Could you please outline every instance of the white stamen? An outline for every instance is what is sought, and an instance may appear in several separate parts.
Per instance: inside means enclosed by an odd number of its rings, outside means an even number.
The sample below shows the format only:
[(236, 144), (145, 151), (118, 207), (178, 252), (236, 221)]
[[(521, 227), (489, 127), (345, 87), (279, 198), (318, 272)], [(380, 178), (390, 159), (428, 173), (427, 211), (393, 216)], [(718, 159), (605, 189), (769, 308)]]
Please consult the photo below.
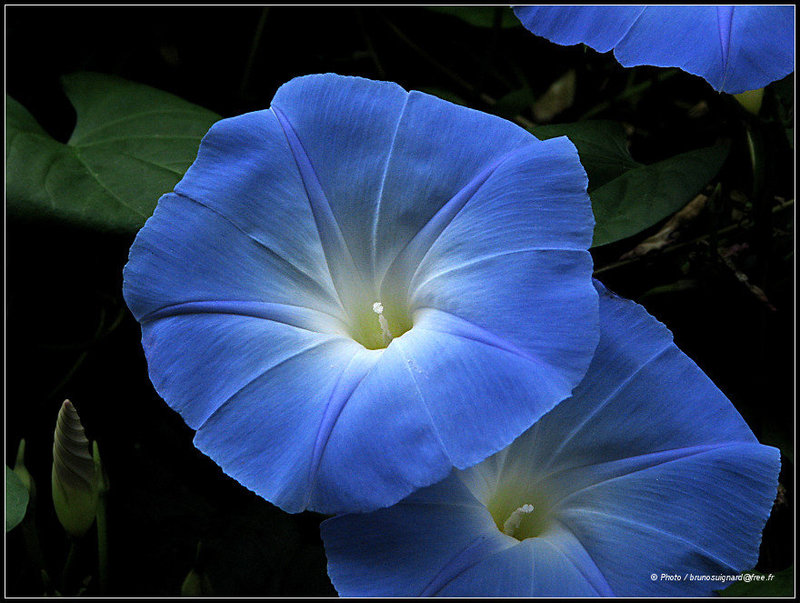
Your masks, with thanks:
[(534, 511), (533, 505), (529, 504), (524, 504), (524, 505), (516, 509), (508, 518), (505, 522), (503, 528), (503, 533), (510, 536), (514, 536), (514, 534), (519, 527), (524, 514), (530, 513)]
[(393, 338), (388, 323), (386, 319), (383, 315), (384, 308), (380, 301), (376, 301), (372, 307), (373, 311), (377, 314), (378, 320), (381, 327), (382, 332), (385, 345), (389, 345)]

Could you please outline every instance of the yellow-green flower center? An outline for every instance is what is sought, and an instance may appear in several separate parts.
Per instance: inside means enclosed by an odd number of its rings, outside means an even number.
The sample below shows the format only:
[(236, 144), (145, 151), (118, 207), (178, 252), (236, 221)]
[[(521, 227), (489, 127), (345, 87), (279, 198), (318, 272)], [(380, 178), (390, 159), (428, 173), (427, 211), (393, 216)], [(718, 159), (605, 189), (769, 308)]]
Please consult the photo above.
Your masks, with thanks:
[(408, 312), (404, 305), (379, 300), (371, 303), (368, 307), (362, 308), (356, 317), (354, 327), (351, 334), (354, 340), (360, 343), (367, 349), (379, 349), (386, 348), (392, 340), (401, 336), (412, 327), (412, 322)]
[(548, 509), (546, 502), (540, 497), (517, 493), (508, 493), (505, 497), (498, 492), (489, 503), (487, 507), (499, 530), (505, 534), (521, 541), (530, 538), (538, 537), (544, 533), (550, 524)]

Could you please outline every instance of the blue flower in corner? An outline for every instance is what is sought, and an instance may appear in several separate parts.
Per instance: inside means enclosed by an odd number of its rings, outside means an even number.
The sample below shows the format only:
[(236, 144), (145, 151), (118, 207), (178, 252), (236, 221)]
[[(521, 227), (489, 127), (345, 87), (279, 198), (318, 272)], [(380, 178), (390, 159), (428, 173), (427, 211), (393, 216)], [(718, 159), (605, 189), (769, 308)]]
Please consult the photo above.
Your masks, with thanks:
[(715, 90), (734, 94), (760, 88), (794, 71), (794, 6), (647, 6), (625, 5), (621, 6), (573, 6), (515, 7), (514, 12), (528, 30), (561, 45), (585, 44), (601, 53), (614, 49), (614, 55), (623, 66), (652, 65), (662, 67), (676, 67), (705, 79)]
[(158, 393), (197, 431), (194, 444), (239, 482), (290, 513), (309, 509), (329, 513), (370, 510), (393, 504), (417, 488), (444, 479), (454, 467), (467, 468), (503, 448), (570, 393), (586, 372), (599, 336), (597, 295), (591, 284), (592, 217), (585, 174), (573, 145), (565, 138), (541, 141), (510, 122), (388, 83), (326, 74), (298, 78), (279, 88), (269, 109), (217, 122), (202, 141), (197, 159), (173, 192), (164, 196), (133, 244), (124, 273), (124, 296), (141, 327), (150, 376)]
[(600, 287), (601, 338), (592, 364), (573, 396), (553, 409), (509, 447), (470, 469), (455, 472), (442, 482), (418, 491), (393, 507), (366, 514), (339, 516), (325, 521), (321, 526), (332, 582), (342, 596), (606, 596), (710, 595), (727, 584), (718, 577), (731, 576), (756, 565), (761, 533), (775, 497), (780, 460), (778, 450), (759, 444), (735, 408), (691, 360), (674, 345), (669, 331), (634, 303), (617, 297)]

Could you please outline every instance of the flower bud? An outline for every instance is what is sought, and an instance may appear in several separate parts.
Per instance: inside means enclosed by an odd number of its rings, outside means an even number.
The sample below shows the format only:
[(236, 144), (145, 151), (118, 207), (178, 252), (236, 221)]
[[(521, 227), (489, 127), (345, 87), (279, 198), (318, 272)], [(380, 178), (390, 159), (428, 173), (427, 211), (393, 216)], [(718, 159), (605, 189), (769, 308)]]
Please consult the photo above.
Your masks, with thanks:
[(35, 497), (36, 489), (35, 482), (33, 478), (24, 463), (25, 449), (26, 446), (25, 439), (21, 439), (17, 453), (16, 461), (13, 470), (14, 472), (29, 492), (30, 499), (32, 504)]
[(97, 507), (98, 493), (98, 481), (96, 475), (95, 465), (90, 446), (77, 412), (69, 400), (65, 400), (59, 412), (54, 438), (52, 480), (52, 490), (54, 506), (59, 520), (67, 533), (74, 537), (79, 537), (86, 533), (94, 521)]
[(734, 96), (741, 106), (754, 115), (758, 115), (761, 107), (764, 93), (764, 88), (758, 88), (760, 89), (751, 90), (736, 94)]
[(194, 565), (185, 578), (181, 587), (181, 596), (188, 597), (192, 597), (209, 596), (213, 595), (213, 589), (207, 575), (203, 569), (202, 554), (202, 547), (200, 542), (198, 542), (195, 562)]

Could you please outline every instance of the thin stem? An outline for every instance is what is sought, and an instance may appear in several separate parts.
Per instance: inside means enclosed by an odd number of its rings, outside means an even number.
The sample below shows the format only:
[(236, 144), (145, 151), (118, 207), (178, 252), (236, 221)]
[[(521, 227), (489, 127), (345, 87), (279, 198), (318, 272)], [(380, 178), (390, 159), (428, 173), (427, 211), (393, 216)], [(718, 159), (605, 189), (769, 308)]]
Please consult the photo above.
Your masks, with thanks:
[[(464, 90), (477, 97), (489, 106), (496, 106), (497, 100), (485, 93), (477, 91), (476, 87), (449, 68), (438, 61), (431, 55), (405, 35), (400, 29), (385, 17), (382, 17), (385, 23), (398, 37), (425, 60), (460, 87)], [(517, 115), (513, 119), (521, 126), (528, 129), (535, 127), (537, 125), (521, 115)]]
[(61, 575), (61, 593), (67, 593), (70, 589), (70, 581), (75, 570), (75, 566), (77, 561), (78, 540), (68, 535), (69, 548), (66, 560)]
[[(45, 562), (41, 549), (37, 526), (34, 519), (35, 513), (35, 508), (32, 502), (21, 525), (24, 543), (25, 548), (32, 565), (38, 569), (46, 575)], [(47, 585), (43, 580), (42, 584), (43, 588), (47, 589)]]
[(107, 513), (106, 504), (106, 495), (105, 491), (102, 487), (98, 496), (98, 504), (96, 514), (96, 518), (98, 545), (98, 568), (99, 594), (104, 595), (107, 591), (109, 574), (108, 551)]
[[(657, 77), (633, 86), (628, 85), (621, 93), (612, 99), (598, 104), (581, 116), (578, 121), (582, 121), (594, 116), (609, 108), (615, 104), (628, 98), (636, 95), (646, 90), (658, 82), (664, 81), (672, 77), (678, 73), (678, 69), (672, 69), (660, 73)], [(633, 79), (629, 78), (629, 85)]]
[(98, 498), (96, 512), (98, 559), (98, 567), (99, 589), (101, 595), (107, 591), (109, 574), (108, 555), (107, 501), (108, 483), (101, 459), (97, 441), (93, 441), (92, 446), (92, 453), (94, 464), (96, 485)]
[[(122, 306), (110, 327), (104, 331), (107, 314), (105, 308), (101, 306), (100, 311), (100, 319), (92, 340), (78, 344), (73, 344), (76, 349), (83, 349), (83, 350), (67, 373), (55, 387), (50, 392), (47, 397), (49, 399), (55, 397), (69, 381), (85, 361), (88, 356), (91, 347), (101, 342), (113, 333), (126, 315), (126, 310)], [(55, 345), (42, 345), (47, 349), (73, 349), (70, 345), (59, 346)]]
[(502, 23), (503, 15), (503, 8), (499, 6), (494, 8), (493, 22), (490, 39), (488, 47), (481, 57), (478, 79), (476, 87), (476, 91), (478, 94), (482, 93), (486, 82), (486, 76), (489, 71), (490, 67), (495, 55)]
[(40, 348), (55, 350), (82, 350), (93, 346), (106, 340), (118, 327), (128, 312), (124, 308), (120, 308), (111, 325), (106, 329), (91, 339), (74, 343), (66, 344), (41, 344)]
[[(594, 271), (593, 275), (598, 276), (605, 273), (634, 264), (645, 258), (655, 257), (655, 255), (644, 254), (640, 256), (611, 263)], [(704, 242), (711, 237), (708, 233), (694, 239), (668, 246), (659, 251), (657, 255), (659, 257)], [(745, 223), (737, 223), (728, 226), (717, 231), (715, 235), (720, 236), (725, 235), (744, 227)], [(772, 208), (772, 213), (775, 214), (783, 210), (794, 206), (794, 199), (780, 203)]]
[(386, 73), (380, 61), (371, 39), (365, 26), (363, 14), (361, 8), (356, 8), (356, 16), (363, 39), (367, 49), (367, 52), (374, 65), (379, 76), (382, 80), (386, 78)]
[(266, 23), (269, 7), (264, 7), (262, 11), (254, 34), (240, 87), (240, 95), (244, 96), (249, 85), (255, 58), (259, 47), (264, 28)]

